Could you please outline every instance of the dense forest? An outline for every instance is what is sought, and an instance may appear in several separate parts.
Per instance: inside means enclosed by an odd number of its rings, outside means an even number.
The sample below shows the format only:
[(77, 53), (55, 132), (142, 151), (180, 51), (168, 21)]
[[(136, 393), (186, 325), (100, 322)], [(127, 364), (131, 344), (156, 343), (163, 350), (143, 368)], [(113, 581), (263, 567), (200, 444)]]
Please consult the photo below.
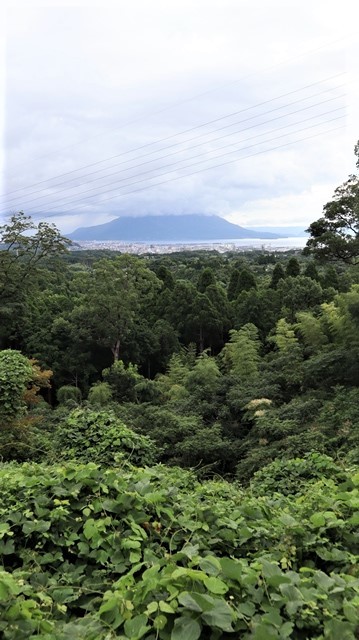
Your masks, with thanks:
[(1, 490), (0, 551), (4, 568), (0, 572), (0, 636), (10, 640), (35, 637), (45, 640), (126, 638), (156, 640), (320, 638), (357, 639), (359, 592), (357, 553), (359, 462), (359, 357), (358, 178), (352, 175), (324, 208), (324, 216), (311, 225), (307, 250), (276, 253), (261, 251), (222, 254), (207, 251), (138, 257), (106, 251), (76, 251), (54, 226), (43, 222), (37, 225), (20, 211), (2, 229), (0, 259), (0, 478)]

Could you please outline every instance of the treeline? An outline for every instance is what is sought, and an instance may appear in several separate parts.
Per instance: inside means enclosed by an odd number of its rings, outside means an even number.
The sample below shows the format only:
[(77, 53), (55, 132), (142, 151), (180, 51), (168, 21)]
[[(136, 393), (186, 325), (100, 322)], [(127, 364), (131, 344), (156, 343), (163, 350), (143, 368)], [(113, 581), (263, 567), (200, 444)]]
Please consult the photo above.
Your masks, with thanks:
[(34, 427), (22, 430), (18, 448), (2, 443), (2, 459), (39, 457), (39, 450), (49, 457), (62, 453), (63, 444), (56, 451), (54, 433), (60, 427), (68, 431), (68, 421), (91, 423), (91, 410), (97, 410), (142, 435), (149, 436), (156, 446), (156, 461), (201, 469), (203, 473), (229, 475), (247, 481), (257, 469), (277, 458), (287, 458), (315, 451), (358, 461), (359, 301), (358, 272), (355, 266), (319, 265), (295, 251), (287, 254), (256, 252), (245, 254), (218, 254), (214, 252), (191, 252), (141, 258), (108, 253), (98, 258), (96, 252), (73, 252), (31, 263), (30, 254), (10, 256), (7, 280), (2, 283), (1, 336), (3, 351), (10, 348), (36, 360), (42, 370), (52, 370), (52, 386), (41, 391), (48, 403), (30, 405)]

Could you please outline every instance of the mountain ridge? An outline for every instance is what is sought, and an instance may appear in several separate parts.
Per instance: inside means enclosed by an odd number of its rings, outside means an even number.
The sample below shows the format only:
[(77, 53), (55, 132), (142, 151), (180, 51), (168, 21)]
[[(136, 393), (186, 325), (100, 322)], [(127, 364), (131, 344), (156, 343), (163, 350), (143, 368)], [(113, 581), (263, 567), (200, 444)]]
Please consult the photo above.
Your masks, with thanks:
[(126, 216), (116, 218), (109, 222), (89, 227), (80, 227), (68, 235), (69, 239), (83, 241), (146, 241), (150, 242), (163, 241), (186, 241), (244, 239), (256, 238), (261, 239), (275, 239), (283, 237), (281, 234), (262, 231), (256, 231), (228, 222), (219, 216), (198, 214), (165, 215), (153, 215), (134, 217)]

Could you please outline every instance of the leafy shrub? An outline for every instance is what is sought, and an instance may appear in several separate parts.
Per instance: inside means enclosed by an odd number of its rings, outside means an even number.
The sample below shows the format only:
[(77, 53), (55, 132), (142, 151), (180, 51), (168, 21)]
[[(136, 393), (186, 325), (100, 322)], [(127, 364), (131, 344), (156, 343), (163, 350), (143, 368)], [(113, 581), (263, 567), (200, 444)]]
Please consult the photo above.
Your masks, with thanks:
[(30, 361), (18, 351), (8, 350), (0, 351), (0, 424), (8, 424), (25, 414), (26, 409), (26, 405), (24, 397), (27, 383), (31, 380), (32, 372)]
[(308, 482), (315, 482), (318, 480), (331, 478), (338, 482), (343, 482), (346, 478), (345, 472), (335, 463), (333, 459), (326, 455), (314, 452), (307, 455), (303, 458), (281, 459), (276, 460), (261, 469), (255, 473), (251, 481), (251, 486), (252, 492), (256, 495), (272, 494), (276, 492), (279, 492), (285, 495), (292, 495), (299, 494), (308, 489)]
[(97, 411), (86, 408), (77, 408), (67, 415), (59, 425), (54, 435), (54, 451), (56, 457), (71, 459), (76, 459), (82, 462), (95, 462), (111, 466), (117, 458), (123, 457), (138, 465), (151, 464), (155, 457), (155, 448), (151, 440), (146, 436), (138, 434), (127, 427), (110, 411)]
[(91, 387), (89, 391), (88, 398), (88, 403), (93, 406), (104, 406), (108, 405), (112, 398), (112, 391), (108, 383), (104, 382), (98, 382)]
[(57, 400), (60, 404), (70, 403), (76, 405), (80, 405), (82, 398), (81, 390), (77, 387), (70, 385), (64, 385), (58, 389), (56, 394)]
[(0, 573), (0, 632), (5, 640), (21, 640), (35, 636), (39, 640), (109, 640), (113, 638), (157, 640), (229, 640), (236, 637), (246, 640), (314, 639), (355, 640), (357, 632), (359, 589), (356, 538), (359, 473), (339, 488), (333, 481), (312, 486), (308, 496), (298, 500), (281, 495), (258, 498), (223, 481), (199, 483), (193, 474), (174, 468), (156, 467), (138, 470), (125, 465), (112, 469), (101, 468), (93, 463), (50, 466), (14, 463), (0, 466), (0, 551), (4, 568)]
[(126, 366), (122, 360), (117, 360), (110, 368), (104, 369), (102, 373), (104, 381), (109, 384), (112, 391), (113, 399), (118, 402), (135, 401), (137, 400), (135, 387), (142, 380), (142, 376), (138, 372), (137, 366), (130, 363)]
[[(49, 370), (42, 371), (35, 360), (29, 360), (18, 351), (12, 350), (2, 350), (0, 354), (0, 460), (4, 461), (13, 460), (21, 461), (31, 459), (38, 453), (37, 431), (36, 427), (41, 418), (37, 417), (34, 408), (43, 400), (37, 394), (41, 387), (50, 387), (49, 379), (53, 373)], [(27, 412), (29, 407), (33, 409), (31, 413)]]

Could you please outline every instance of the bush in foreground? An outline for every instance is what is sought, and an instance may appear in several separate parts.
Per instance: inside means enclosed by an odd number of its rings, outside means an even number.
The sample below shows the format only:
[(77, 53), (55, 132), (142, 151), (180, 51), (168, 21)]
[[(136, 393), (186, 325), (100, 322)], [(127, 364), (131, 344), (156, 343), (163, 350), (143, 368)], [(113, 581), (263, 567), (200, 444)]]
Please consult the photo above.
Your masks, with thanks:
[(158, 640), (223, 640), (237, 637), (258, 640), (325, 638), (355, 640), (357, 631), (359, 587), (357, 576), (358, 474), (339, 485), (329, 479), (313, 484), (298, 498), (281, 495), (255, 497), (231, 484), (221, 481), (198, 482), (193, 474), (179, 469), (159, 466), (139, 470), (125, 465), (105, 469), (91, 463), (85, 465), (67, 463), (55, 466), (6, 464), (0, 467), (0, 488), (2, 499), (0, 510), (0, 548), (4, 569), (0, 574), (0, 631), (6, 640), (18, 640), (33, 637), (43, 640), (64, 640), (70, 639), (108, 640), (112, 638)]

